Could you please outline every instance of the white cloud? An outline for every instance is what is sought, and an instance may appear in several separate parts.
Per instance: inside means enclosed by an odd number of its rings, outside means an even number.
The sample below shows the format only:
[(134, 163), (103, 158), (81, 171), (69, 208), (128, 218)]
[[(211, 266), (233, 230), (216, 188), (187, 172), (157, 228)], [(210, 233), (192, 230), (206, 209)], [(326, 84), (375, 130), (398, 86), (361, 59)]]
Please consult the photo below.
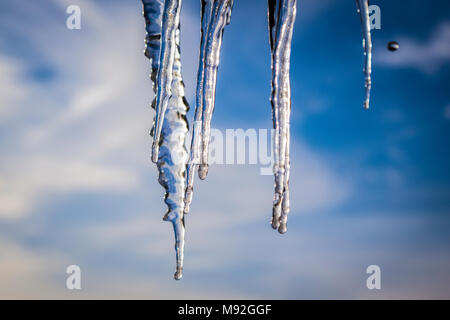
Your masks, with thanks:
[[(8, 142), (13, 148), (3, 145), (0, 173), (0, 218), (16, 218), (23, 217), (36, 210), (43, 201), (48, 201), (51, 195), (81, 191), (114, 192), (135, 188), (139, 183), (139, 169), (146, 165), (148, 160), (147, 154), (138, 150), (146, 148), (147, 133), (152, 117), (148, 104), (151, 85), (146, 73), (147, 62), (143, 54), (138, 55), (141, 59), (130, 58), (143, 51), (143, 21), (138, 20), (129, 10), (113, 12), (129, 23), (125, 29), (121, 24), (101, 18), (96, 7), (81, 1), (85, 28), (78, 31), (68, 31), (63, 23), (59, 27), (45, 21), (54, 21), (54, 17), (38, 10), (33, 18), (44, 21), (38, 33), (33, 25), (13, 25), (12, 30), (33, 36), (27, 36), (31, 50), (39, 50), (42, 58), (51, 61), (50, 67), (58, 72), (58, 80), (50, 83), (34, 83), (30, 91), (18, 71), (30, 69), (29, 61), (0, 57), (2, 88), (0, 92), (1, 111), (0, 116), (4, 118), (14, 111), (16, 116), (14, 125), (8, 129)], [(123, 155), (137, 153), (142, 161), (125, 164)], [(27, 122), (30, 117), (35, 119), (32, 123)]]
[(2, 123), (6, 120), (13, 114), (18, 111), (17, 108), (20, 103), (29, 95), (30, 88), (27, 84), (22, 83), (20, 77), (23, 71), (19, 62), (12, 58), (10, 58), (0, 55), (0, 123)]
[(25, 299), (57, 297), (57, 292), (59, 287), (63, 287), (64, 283), (57, 286), (53, 280), (47, 276), (51, 274), (57, 275), (59, 273), (63, 274), (64, 270), (56, 270), (61, 261), (63, 254), (57, 254), (47, 251), (33, 252), (16, 243), (2, 237), (0, 239), (0, 263), (1, 267), (0, 278), (0, 299)]
[(0, 173), (0, 217), (9, 219), (20, 218), (29, 213), (37, 204), (53, 195), (81, 191), (122, 191), (135, 187), (137, 183), (137, 177), (132, 171), (122, 167), (104, 164), (97, 164), (85, 162), (81, 160), (59, 159), (55, 157), (43, 156), (45, 157), (33, 157), (24, 159), (20, 158), (8, 159), (9, 164), (2, 161)]
[[(143, 276), (117, 272), (112, 277), (102, 269), (88, 264), (84, 264), (79, 260), (64, 253), (47, 250), (31, 250), (21, 245), (0, 237), (0, 264), (1, 268), (0, 279), (0, 299), (174, 299), (237, 298), (244, 299), (250, 297), (240, 292), (228, 290), (220, 290), (212, 288), (207, 293), (199, 288), (185, 288), (177, 286), (172, 280), (168, 283), (151, 276)], [(67, 266), (75, 263), (80, 263), (81, 271), (81, 291), (66, 289), (66, 270)]]
[(380, 48), (374, 55), (374, 62), (381, 65), (396, 67), (407, 67), (416, 68), (426, 73), (431, 73), (435, 71), (450, 60), (450, 22), (447, 21), (442, 23), (433, 31), (428, 40), (422, 42), (403, 36), (394, 39), (399, 42), (400, 48), (395, 52), (390, 52), (385, 48)]

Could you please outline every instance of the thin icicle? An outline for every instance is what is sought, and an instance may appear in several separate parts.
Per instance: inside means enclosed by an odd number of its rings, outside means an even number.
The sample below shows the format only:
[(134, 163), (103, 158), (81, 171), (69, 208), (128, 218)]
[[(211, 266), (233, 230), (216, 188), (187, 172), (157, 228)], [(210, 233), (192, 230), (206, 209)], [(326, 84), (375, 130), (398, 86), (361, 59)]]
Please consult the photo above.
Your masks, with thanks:
[(272, 220), (272, 227), (282, 233), (287, 232), (287, 216), (289, 212), (289, 180), (290, 162), (289, 158), (290, 128), (289, 124), (291, 103), (289, 72), (290, 62), (291, 42), (296, 13), (296, 0), (268, 0), (268, 7), (269, 33), (272, 57), (272, 91), (271, 98), (273, 121), (273, 127), (275, 131), (274, 144), (274, 165), (275, 187)]
[(165, 0), (162, 21), (161, 45), (159, 63), (159, 69), (157, 75), (156, 111), (152, 152), (152, 161), (156, 163), (158, 160), (158, 156), (160, 144), (160, 137), (166, 109), (171, 94), (172, 72), (175, 52), (177, 44), (175, 42), (176, 37), (175, 34), (179, 27), (180, 14), (182, 1), (180, 0)]
[(364, 71), (365, 78), (365, 95), (364, 108), (368, 110), (370, 102), (371, 80), (372, 47), (371, 34), (371, 29), (369, 15), (369, 0), (356, 0), (357, 6), (357, 10), (360, 16), (362, 28), (363, 36), (363, 45), (365, 61), (363, 73)]
[(230, 22), (231, 13), (233, 2), (232, 0), (216, 0), (213, 5), (211, 19), (209, 23), (210, 25), (208, 32), (206, 50), (203, 62), (203, 73), (203, 90), (202, 94), (203, 106), (202, 136), (201, 157), (201, 163), (199, 169), (199, 175), (200, 179), (205, 179), (208, 172), (208, 161), (211, 123), (212, 114), (214, 110), (215, 100), (215, 93), (217, 77), (217, 73), (220, 59), (220, 52), (224, 29), (226, 25)]
[(198, 168), (198, 172), (200, 179), (205, 179), (208, 171), (208, 161), (211, 119), (214, 108), (217, 73), (220, 57), (220, 50), (225, 26), (230, 22), (233, 0), (202, 0), (201, 19), (201, 38), (197, 86), (196, 105), (192, 137), (190, 162), (188, 168), (188, 177), (185, 200), (185, 214), (189, 211), (193, 193), (193, 186), (195, 170)]
[[(160, 142), (160, 151), (158, 155), (157, 162), (159, 173), (159, 182), (166, 189), (165, 202), (169, 208), (163, 219), (172, 222), (175, 236), (175, 246), (177, 265), (175, 279), (180, 279), (182, 275), (185, 227), (184, 222), (184, 204), (185, 176), (188, 155), (185, 146), (185, 141), (188, 130), (188, 124), (186, 118), (186, 113), (189, 107), (184, 96), (184, 86), (181, 75), (181, 67), (179, 41), (180, 34), (179, 21), (177, 21), (173, 39), (174, 47), (174, 53), (171, 71), (170, 96), (163, 116), (165, 120), (161, 127)], [(157, 93), (156, 80), (160, 64), (161, 30), (161, 18), (164, 6), (161, 0), (142, 0), (147, 34), (145, 55), (151, 60), (152, 68), (151, 77), (154, 87), (154, 92)], [(156, 97), (151, 106), (155, 109)]]

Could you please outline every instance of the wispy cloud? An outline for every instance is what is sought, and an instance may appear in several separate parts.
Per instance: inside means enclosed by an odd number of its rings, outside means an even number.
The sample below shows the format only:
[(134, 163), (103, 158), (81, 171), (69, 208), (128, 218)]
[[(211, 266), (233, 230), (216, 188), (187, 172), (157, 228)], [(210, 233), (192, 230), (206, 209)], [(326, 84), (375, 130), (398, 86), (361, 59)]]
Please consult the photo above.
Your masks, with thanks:
[[(91, 18), (99, 16), (97, 8), (83, 2), (83, 18), (86, 24), (85, 30), (73, 31), (66, 30), (63, 22), (59, 28), (46, 29), (45, 23), (26, 45), (32, 50), (39, 50), (41, 59), (51, 61), (50, 67), (60, 75), (59, 81), (50, 83), (33, 82), (18, 76), (20, 71), (31, 69), (29, 64), (35, 61), (16, 60), (0, 55), (3, 83), (0, 97), (3, 120), (14, 111), (16, 125), (11, 127), (12, 133), (9, 137), (8, 144), (4, 143), (0, 172), (0, 218), (14, 218), (21, 217), (35, 210), (40, 203), (49, 199), (49, 195), (83, 191), (110, 191), (125, 190), (136, 187), (139, 183), (138, 172), (134, 166), (124, 166), (120, 156), (125, 148), (130, 154), (135, 144), (130, 142), (137, 138), (145, 147), (145, 140), (150, 121), (138, 114), (147, 112), (149, 119), (152, 114), (147, 110), (145, 92), (151, 91), (144, 81), (136, 81), (132, 74), (139, 74), (146, 79), (144, 59), (127, 62), (131, 50), (142, 51), (141, 24), (135, 19), (128, 19), (130, 12), (118, 13), (131, 23), (127, 29), (112, 21)], [(15, 32), (34, 33), (34, 26), (24, 24)], [(39, 20), (53, 20), (53, 16), (43, 13), (34, 17)], [(118, 38), (125, 50), (116, 50)], [(38, 121), (28, 122), (29, 115), (33, 115)], [(47, 37), (55, 32), (53, 40)], [(143, 94), (136, 95), (135, 88)], [(70, 41), (69, 46), (63, 39)], [(79, 48), (75, 53), (72, 48)]]
[(434, 31), (431, 34), (428, 39), (423, 42), (406, 36), (401, 36), (396, 39), (400, 45), (400, 49), (395, 52), (390, 52), (383, 48), (379, 49), (374, 55), (375, 64), (395, 67), (408, 68), (415, 68), (427, 73), (433, 73), (450, 60), (450, 21), (445, 21), (438, 25)]
[(16, 107), (22, 103), (30, 93), (30, 86), (21, 81), (24, 71), (20, 62), (12, 58), (0, 55), (0, 123), (3, 123), (9, 119), (11, 115), (18, 111)]

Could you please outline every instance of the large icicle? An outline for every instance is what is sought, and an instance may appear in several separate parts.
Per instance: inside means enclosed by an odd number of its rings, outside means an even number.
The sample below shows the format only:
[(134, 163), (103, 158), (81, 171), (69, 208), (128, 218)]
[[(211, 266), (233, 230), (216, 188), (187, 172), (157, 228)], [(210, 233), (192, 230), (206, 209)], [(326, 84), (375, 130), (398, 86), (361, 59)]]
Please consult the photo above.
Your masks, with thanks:
[(369, 0), (356, 0), (357, 6), (357, 10), (360, 16), (362, 28), (363, 36), (363, 45), (365, 61), (363, 73), (364, 71), (365, 78), (365, 95), (364, 108), (368, 110), (370, 102), (371, 78), (372, 47), (371, 34), (371, 28), (369, 16)]
[(290, 133), (290, 113), (291, 103), (289, 71), (292, 33), (296, 15), (296, 0), (268, 0), (268, 7), (269, 37), (270, 38), (272, 75), (272, 91), (271, 98), (273, 122), (273, 127), (275, 131), (274, 144), (274, 164), (275, 190), (271, 226), (281, 233), (287, 232), (287, 216), (289, 212), (289, 183), (290, 161), (289, 153)]
[(171, 93), (174, 57), (177, 45), (176, 40), (176, 32), (179, 32), (179, 23), (182, 0), (165, 0), (162, 21), (161, 46), (159, 60), (159, 67), (156, 80), (157, 84), (156, 103), (155, 107), (156, 111), (154, 130), (154, 137), (152, 151), (152, 161), (156, 163), (158, 160), (158, 156), (160, 144), (160, 138), (166, 110)]
[[(159, 152), (156, 160), (159, 172), (159, 183), (166, 189), (165, 202), (169, 208), (163, 219), (172, 222), (175, 235), (175, 245), (177, 265), (174, 277), (178, 280), (182, 277), (184, 241), (185, 228), (184, 223), (184, 201), (185, 177), (188, 155), (185, 146), (185, 141), (188, 130), (188, 124), (186, 118), (186, 113), (189, 107), (184, 95), (184, 85), (182, 80), (179, 43), (180, 39), (179, 16), (172, 22), (174, 30), (171, 36), (161, 37), (162, 31), (162, 24), (167, 25), (167, 21), (162, 22), (171, 15), (167, 10), (173, 10), (173, 1), (165, 1), (165, 7), (162, 0), (142, 0), (147, 33), (145, 54), (151, 61), (152, 67), (151, 76), (154, 92), (158, 93), (157, 78), (158, 70), (160, 71), (160, 61), (170, 65), (170, 75), (166, 75), (170, 80), (170, 95), (167, 99), (167, 107), (157, 110), (153, 132), (157, 124), (156, 119), (165, 119), (161, 125), (159, 143)], [(167, 46), (168, 41), (173, 48), (173, 54), (170, 61), (159, 59), (161, 46)], [(156, 105), (156, 97), (152, 104), (153, 109)], [(160, 113), (164, 110), (164, 114)]]
[(230, 22), (233, 0), (202, 0), (201, 16), (201, 39), (199, 61), (196, 98), (196, 105), (191, 146), (191, 154), (188, 169), (188, 177), (185, 200), (185, 213), (188, 213), (193, 193), (193, 189), (194, 175), (197, 168), (200, 179), (205, 179), (208, 171), (208, 161), (210, 134), (211, 120), (215, 102), (215, 94), (217, 75), (220, 57), (220, 52), (224, 28)]

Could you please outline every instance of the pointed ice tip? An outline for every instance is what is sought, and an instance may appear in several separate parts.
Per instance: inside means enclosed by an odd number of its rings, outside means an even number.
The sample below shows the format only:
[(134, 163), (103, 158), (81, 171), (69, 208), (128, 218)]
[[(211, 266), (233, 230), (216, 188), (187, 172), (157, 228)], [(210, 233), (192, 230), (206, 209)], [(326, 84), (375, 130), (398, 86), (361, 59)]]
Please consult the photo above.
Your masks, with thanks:
[(363, 106), (365, 110), (368, 110), (369, 108), (369, 101), (364, 101), (364, 102)]
[(280, 224), (281, 223), (277, 220), (279, 219), (272, 219), (271, 222), (271, 227), (275, 230), (279, 228)]
[(285, 224), (281, 224), (278, 229), (279, 233), (281, 234), (285, 234), (287, 231), (287, 225)]
[(281, 202), (280, 198), (275, 201), (274, 202), (272, 213), (272, 217), (271, 224), (273, 229), (278, 229), (279, 225), (280, 227), (281, 208)]
[(152, 152), (151, 159), (153, 163), (157, 163), (159, 155), (159, 146), (158, 146), (154, 144), (153, 149), (152, 147)]
[(208, 171), (208, 164), (201, 164), (199, 167), (198, 171), (198, 175), (201, 180), (203, 180), (207, 177)]
[(184, 215), (188, 214), (190, 210), (190, 202), (187, 202), (185, 198), (184, 206), (183, 211), (183, 212)]
[(176, 280), (180, 280), (182, 277), (182, 268), (177, 268), (177, 270), (174, 274), (174, 279)]

